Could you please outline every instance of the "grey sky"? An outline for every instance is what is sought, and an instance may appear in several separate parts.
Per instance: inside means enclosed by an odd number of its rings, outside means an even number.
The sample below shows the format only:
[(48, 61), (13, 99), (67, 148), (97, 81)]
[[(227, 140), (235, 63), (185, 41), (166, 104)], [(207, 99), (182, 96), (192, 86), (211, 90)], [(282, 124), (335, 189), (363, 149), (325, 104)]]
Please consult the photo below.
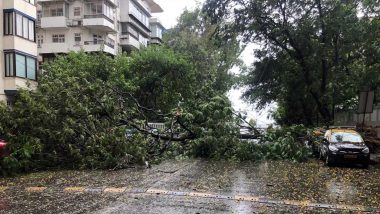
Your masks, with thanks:
[(163, 8), (164, 12), (160, 14), (154, 14), (154, 16), (156, 16), (160, 19), (164, 26), (164, 27), (169, 28), (173, 27), (177, 22), (177, 19), (182, 12), (185, 8), (189, 9), (193, 9), (199, 4), (204, 2), (204, 0), (195, 0), (197, 1), (191, 0), (154, 0)]

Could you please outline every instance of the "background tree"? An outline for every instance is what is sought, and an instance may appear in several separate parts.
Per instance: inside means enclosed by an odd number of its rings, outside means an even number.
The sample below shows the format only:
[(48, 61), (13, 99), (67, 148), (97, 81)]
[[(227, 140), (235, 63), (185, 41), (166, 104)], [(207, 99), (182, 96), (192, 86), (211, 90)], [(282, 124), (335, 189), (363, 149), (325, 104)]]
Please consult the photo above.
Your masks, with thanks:
[(193, 64), (195, 72), (195, 79), (196, 87), (187, 92), (193, 94), (194, 99), (182, 105), (182, 110), (184, 114), (183, 121), (192, 126), (192, 129), (197, 137), (191, 144), (193, 148), (190, 148), (196, 155), (204, 157), (214, 157), (218, 158), (227, 157), (233, 148), (231, 145), (237, 142), (239, 133), (238, 126), (239, 122), (235, 116), (230, 102), (226, 94), (236, 82), (236, 77), (231, 73), (231, 69), (235, 66), (242, 67), (242, 63), (238, 58), (242, 50), (240, 43), (235, 37), (228, 40), (223, 40), (213, 36), (218, 30), (218, 25), (212, 23), (199, 8), (192, 11), (185, 10), (179, 18), (178, 23), (175, 27), (167, 31), (164, 36), (164, 45), (179, 54), (184, 56)]
[[(366, 30), (368, 23), (375, 23), (379, 16), (372, 12), (371, 18), (359, 18), (358, 14), (367, 11), (362, 9), (362, 1), (336, 1), (304, 0), (294, 1), (278, 0), (272, 1), (260, 0), (248, 1), (226, 0), (208, 0), (204, 8), (214, 22), (222, 22), (219, 33), (224, 39), (228, 39), (238, 32), (243, 43), (255, 42), (261, 46), (255, 53), (257, 61), (251, 68), (247, 80), (248, 89), (244, 96), (253, 102), (259, 101), (259, 107), (274, 101), (280, 105), (277, 115), (281, 117), (280, 123), (288, 124), (301, 122), (307, 125), (313, 125), (319, 117), (326, 124), (332, 123), (334, 115), (334, 107), (339, 106), (344, 108), (348, 105), (347, 101), (356, 96), (356, 92), (359, 88), (357, 77), (363, 80), (360, 70), (370, 76), (363, 62), (363, 49), (367, 35), (363, 34)], [(368, 10), (373, 10), (379, 6), (373, 1), (366, 1)]]

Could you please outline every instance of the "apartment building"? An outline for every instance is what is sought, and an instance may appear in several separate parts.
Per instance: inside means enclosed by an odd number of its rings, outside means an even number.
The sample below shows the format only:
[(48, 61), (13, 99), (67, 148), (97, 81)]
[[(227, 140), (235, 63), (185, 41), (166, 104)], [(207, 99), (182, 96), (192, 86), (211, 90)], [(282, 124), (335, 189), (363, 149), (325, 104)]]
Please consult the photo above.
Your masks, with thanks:
[[(163, 12), (162, 8), (152, 0), (37, 0), (37, 34), (36, 39), (38, 46), (38, 52), (40, 56), (40, 61), (46, 61), (52, 58), (57, 54), (82, 50), (86, 52), (92, 52), (103, 51), (111, 55), (115, 55), (119, 52), (124, 51), (130, 51), (134, 49), (138, 49), (142, 46), (147, 46), (150, 42), (152, 32), (150, 22), (153, 13)], [(161, 37), (163, 28), (157, 19), (154, 25), (162, 29), (154, 31), (154, 38), (162, 38)], [(157, 44), (156, 39), (153, 41)]]
[(2, 37), (0, 44), (0, 101), (6, 101), (10, 103), (13, 101), (14, 96), (19, 88), (26, 88), (29, 84), (32, 88), (36, 86), (37, 74), (37, 49), (35, 32), (36, 14), (35, 0), (0, 0), (0, 22), (4, 26), (0, 28), (0, 34)]

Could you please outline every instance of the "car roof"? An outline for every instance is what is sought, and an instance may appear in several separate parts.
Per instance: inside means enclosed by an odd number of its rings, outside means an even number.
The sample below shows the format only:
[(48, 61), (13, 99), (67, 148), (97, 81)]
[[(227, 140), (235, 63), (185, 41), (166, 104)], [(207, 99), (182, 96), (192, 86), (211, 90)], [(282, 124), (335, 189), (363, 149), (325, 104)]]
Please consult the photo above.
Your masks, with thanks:
[(350, 133), (354, 133), (358, 134), (359, 133), (354, 130), (350, 129), (330, 129), (331, 133), (342, 132)]

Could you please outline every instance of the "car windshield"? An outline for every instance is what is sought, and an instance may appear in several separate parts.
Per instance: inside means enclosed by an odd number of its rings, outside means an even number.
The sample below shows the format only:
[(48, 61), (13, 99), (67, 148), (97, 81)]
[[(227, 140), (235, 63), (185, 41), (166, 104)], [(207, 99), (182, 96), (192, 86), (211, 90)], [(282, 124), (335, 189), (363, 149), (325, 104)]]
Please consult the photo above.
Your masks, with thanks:
[(359, 143), (363, 142), (363, 141), (362, 137), (358, 134), (354, 133), (341, 132), (337, 132), (332, 134), (331, 142), (333, 143), (350, 142)]

